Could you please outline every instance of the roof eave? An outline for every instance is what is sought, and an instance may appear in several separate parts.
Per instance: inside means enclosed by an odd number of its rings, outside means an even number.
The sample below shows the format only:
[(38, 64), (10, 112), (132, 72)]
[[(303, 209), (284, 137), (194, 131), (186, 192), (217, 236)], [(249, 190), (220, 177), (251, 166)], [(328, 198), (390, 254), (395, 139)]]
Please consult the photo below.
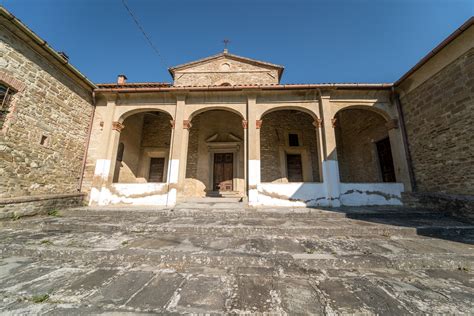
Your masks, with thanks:
[(18, 29), (40, 47), (62, 66), (63, 66), (73, 73), (73, 74), (90, 88), (93, 90), (98, 87), (84, 75), (76, 68), (72, 65), (59, 54), (45, 41), (37, 35), (18, 19), (12, 14), (7, 10), (4, 7), (0, 6), (0, 15), (2, 16), (15, 26)]
[(409, 77), (420, 68), (445, 47), (453, 41), (466, 30), (474, 24), (474, 17), (471, 17), (462, 25), (452, 33), (437, 46), (424, 57), (409, 70), (399, 79), (394, 83), (395, 87), (399, 86), (403, 81)]

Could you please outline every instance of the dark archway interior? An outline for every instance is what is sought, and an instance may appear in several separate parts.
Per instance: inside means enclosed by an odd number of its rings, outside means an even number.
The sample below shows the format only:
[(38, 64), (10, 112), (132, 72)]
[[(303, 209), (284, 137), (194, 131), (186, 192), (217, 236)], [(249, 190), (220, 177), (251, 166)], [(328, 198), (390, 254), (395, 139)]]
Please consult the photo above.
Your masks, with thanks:
[(261, 178), (261, 182), (317, 182), (321, 181), (320, 177), (318, 151), (317, 136), (312, 116), (299, 110), (279, 110), (265, 114), (262, 118), (263, 123), (260, 132), (260, 138)]
[(172, 119), (170, 115), (163, 112), (154, 111), (134, 114), (126, 118), (123, 123), (125, 127), (121, 132), (117, 154), (113, 180), (119, 183), (165, 182), (168, 162), (171, 137), (171, 129), (170, 120)]
[(345, 109), (340, 111), (336, 115), (336, 125), (335, 129), (340, 178), (341, 182), (348, 183), (365, 183), (388, 182), (395, 182), (395, 178), (388, 131), (385, 125), (386, 121), (381, 115), (371, 110), (359, 109)]

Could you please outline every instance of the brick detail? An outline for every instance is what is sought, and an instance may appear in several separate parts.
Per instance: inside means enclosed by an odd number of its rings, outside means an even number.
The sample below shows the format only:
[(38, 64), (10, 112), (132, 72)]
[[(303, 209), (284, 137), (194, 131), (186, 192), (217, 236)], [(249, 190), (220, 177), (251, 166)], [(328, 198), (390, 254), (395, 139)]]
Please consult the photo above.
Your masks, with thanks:
[(183, 120), (183, 128), (186, 129), (191, 129), (192, 125), (191, 121), (189, 120)]
[(1, 71), (0, 72), (0, 82), (3, 82), (14, 90), (18, 92), (22, 92), (25, 88), (26, 87), (25, 83), (22, 82), (14, 78), (5, 72)]
[(317, 119), (312, 122), (314, 123), (312, 123), (315, 128), (321, 128), (322, 126), (322, 122), (324, 122), (320, 119)]
[(124, 129), (125, 126), (121, 123), (117, 121), (113, 122), (112, 123), (112, 130), (114, 130), (120, 132)]

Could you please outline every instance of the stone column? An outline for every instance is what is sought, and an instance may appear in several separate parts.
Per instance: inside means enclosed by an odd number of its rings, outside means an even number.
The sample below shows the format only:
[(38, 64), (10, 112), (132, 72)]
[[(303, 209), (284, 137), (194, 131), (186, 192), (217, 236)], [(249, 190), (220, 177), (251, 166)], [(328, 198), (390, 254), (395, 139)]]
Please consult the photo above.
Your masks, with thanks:
[(249, 204), (258, 204), (258, 186), (261, 182), (260, 155), (260, 128), (262, 124), (262, 120), (257, 120), (256, 111), (256, 94), (252, 93), (248, 93), (248, 126), (247, 130), (248, 136), (247, 141), (248, 139), (248, 196)]
[(167, 206), (175, 206), (178, 193), (178, 190), (182, 189), (184, 180), (182, 176), (185, 172), (186, 163), (183, 161), (186, 157), (187, 146), (188, 128), (190, 128), (190, 122), (184, 120), (184, 116), (186, 93), (181, 94), (176, 94), (176, 100), (177, 100), (174, 120), (175, 122), (175, 126), (172, 132), (172, 138), (171, 143), (167, 177), (168, 189)]
[(412, 190), (411, 184), (408, 167), (409, 169), (408, 163), (406, 158), (404, 145), (403, 136), (399, 127), (398, 119), (392, 119), (385, 124), (386, 128), (388, 129), (388, 133), (390, 142), (393, 161), (395, 171), (396, 181), (404, 184), (404, 190), (409, 192), (413, 191)]
[(314, 121), (313, 120), (313, 125), (315, 128), (317, 147), (318, 165), (319, 181), (323, 182), (323, 172), (322, 168), (323, 162), (323, 150), (322, 129), (322, 125), (323, 120), (318, 118)]
[(92, 182), (92, 184), (89, 205), (103, 204), (103, 194), (109, 181), (110, 177), (114, 177), (110, 173), (113, 172), (112, 166), (112, 158), (113, 146), (118, 133), (118, 139), (121, 132), (113, 129), (114, 121), (113, 122), (116, 104), (116, 97), (112, 96), (107, 102), (105, 114), (102, 129), (103, 127), (98, 156), (95, 166), (94, 175)]
[(242, 127), (244, 131), (244, 144), (243, 148), (244, 154), (244, 180), (245, 178), (244, 185), (244, 193), (245, 197), (248, 197), (248, 186), (247, 182), (248, 172), (248, 145), (248, 122), (246, 119), (242, 120)]
[(322, 125), (323, 147), (323, 157), (322, 166), (323, 180), (326, 191), (326, 197), (329, 206), (340, 207), (340, 182), (337, 155), (336, 145), (335, 128), (337, 123), (334, 117), (335, 114), (330, 104), (330, 96), (328, 95), (322, 94), (320, 98), (320, 112), (323, 119)]

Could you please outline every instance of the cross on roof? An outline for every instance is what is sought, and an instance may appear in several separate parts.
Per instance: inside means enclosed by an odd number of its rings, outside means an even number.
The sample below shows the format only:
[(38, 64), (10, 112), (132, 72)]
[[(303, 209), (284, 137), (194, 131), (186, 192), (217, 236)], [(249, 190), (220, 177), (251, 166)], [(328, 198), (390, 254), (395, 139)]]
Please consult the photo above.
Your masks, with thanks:
[(225, 39), (223, 40), (224, 46), (224, 52), (227, 52), (228, 51), (227, 47), (230, 42), (230, 41), (229, 39)]

